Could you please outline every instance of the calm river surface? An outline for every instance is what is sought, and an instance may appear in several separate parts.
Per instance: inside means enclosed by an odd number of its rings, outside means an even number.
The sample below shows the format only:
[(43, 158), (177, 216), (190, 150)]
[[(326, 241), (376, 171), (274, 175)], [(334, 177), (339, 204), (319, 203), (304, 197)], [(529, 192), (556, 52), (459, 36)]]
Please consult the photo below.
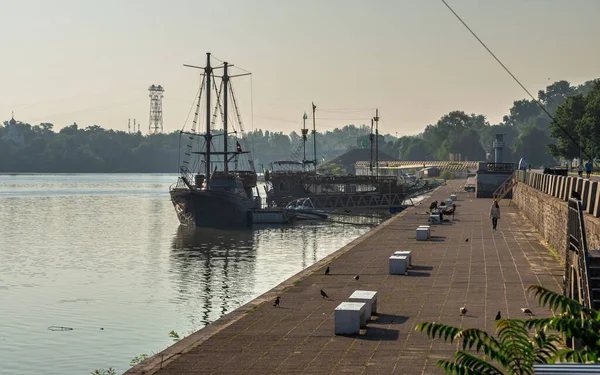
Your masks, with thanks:
[[(128, 369), (130, 360), (138, 354), (158, 352), (172, 343), (168, 335), (171, 330), (186, 336), (254, 298), (368, 231), (370, 227), (336, 224), (308, 224), (276, 228), (263, 227), (248, 231), (191, 230), (180, 226), (168, 197), (168, 186), (176, 180), (176, 175), (156, 174), (81, 174), (47, 175), (0, 175), (0, 375), (44, 374), (85, 375), (99, 368), (114, 367), (119, 374)], [(70, 327), (69, 331), (49, 330), (51, 326)]]

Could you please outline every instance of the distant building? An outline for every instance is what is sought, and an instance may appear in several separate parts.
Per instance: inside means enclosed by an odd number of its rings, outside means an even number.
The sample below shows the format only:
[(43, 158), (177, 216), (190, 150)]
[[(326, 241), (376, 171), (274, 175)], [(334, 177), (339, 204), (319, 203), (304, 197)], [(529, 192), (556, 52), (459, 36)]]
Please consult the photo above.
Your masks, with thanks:
[(11, 119), (9, 122), (8, 128), (8, 132), (3, 138), (3, 139), (11, 141), (18, 144), (21, 146), (25, 145), (24, 144), (24, 136), (20, 134), (17, 128), (17, 123), (14, 118), (14, 112)]
[[(461, 153), (449, 153), (449, 161), (462, 161), (462, 157)], [(465, 160), (466, 162), (466, 157)]]
[(419, 171), (419, 177), (427, 178), (438, 177), (440, 176), (440, 169), (435, 166), (431, 166), (433, 167), (428, 167), (424, 168)]

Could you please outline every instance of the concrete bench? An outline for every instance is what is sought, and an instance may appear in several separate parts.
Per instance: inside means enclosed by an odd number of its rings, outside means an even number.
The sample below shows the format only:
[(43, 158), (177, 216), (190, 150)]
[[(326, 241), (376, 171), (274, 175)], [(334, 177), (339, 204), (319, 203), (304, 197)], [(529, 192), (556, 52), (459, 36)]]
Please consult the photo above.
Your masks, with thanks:
[(372, 315), (377, 315), (377, 291), (369, 291), (355, 290), (352, 294), (348, 299), (349, 302), (360, 302), (365, 303), (365, 319), (368, 321)]
[(445, 204), (448, 208), (452, 207), (453, 201), (451, 198), (449, 200), (448, 198), (445, 202)]
[(430, 226), (428, 225), (421, 225), (417, 228), (423, 228), (427, 230), (427, 237), (429, 238), (431, 236), (430, 233)]
[(429, 236), (429, 229), (427, 228), (420, 227), (416, 229), (416, 239), (419, 241), (424, 241), (428, 240)]
[(406, 274), (409, 262), (407, 255), (392, 255), (389, 259), (389, 273), (393, 275), (404, 275)]
[(434, 213), (429, 216), (429, 222), (433, 224), (437, 224), (441, 223), (440, 213)]
[(450, 197), (451, 201), (455, 201), (457, 200), (457, 196), (456, 194), (452, 194)]
[(366, 304), (363, 302), (343, 302), (335, 308), (334, 317), (335, 333), (336, 335), (351, 334), (359, 334), (360, 328), (366, 326), (366, 319), (365, 310)]
[(411, 251), (398, 251), (394, 252), (393, 256), (406, 256), (408, 261), (407, 267), (410, 268), (412, 267), (412, 260)]

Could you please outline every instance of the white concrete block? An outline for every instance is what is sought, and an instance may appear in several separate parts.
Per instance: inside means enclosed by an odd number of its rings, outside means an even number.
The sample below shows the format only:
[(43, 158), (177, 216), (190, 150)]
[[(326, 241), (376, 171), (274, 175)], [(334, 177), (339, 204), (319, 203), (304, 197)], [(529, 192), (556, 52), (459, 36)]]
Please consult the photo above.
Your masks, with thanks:
[(360, 327), (366, 325), (365, 308), (366, 304), (362, 302), (343, 302), (335, 308), (334, 315), (335, 334), (358, 334), (360, 330)]
[(429, 222), (433, 224), (437, 224), (441, 223), (441, 221), (439, 213), (435, 213), (437, 214), (431, 214), (429, 218)]
[(430, 226), (428, 225), (421, 225), (417, 228), (423, 228), (427, 230), (427, 237), (429, 238), (431, 235), (430, 230)]
[(377, 291), (371, 291), (355, 290), (347, 301), (352, 302), (360, 302), (365, 303), (365, 317), (367, 321), (369, 320), (372, 315), (377, 314)]
[(408, 261), (408, 268), (412, 267), (412, 260), (411, 251), (397, 251), (395, 252), (394, 252), (393, 256), (406, 256)]
[(417, 228), (416, 231), (416, 239), (420, 241), (425, 240), (427, 240), (429, 237), (429, 230), (425, 228)]
[(408, 257), (404, 255), (400, 255), (398, 256), (394, 255), (389, 258), (389, 274), (403, 275), (406, 273), (408, 266)]
[(449, 208), (451, 208), (453, 203), (453, 200), (451, 199), (447, 199), (445, 202), (446, 206)]
[(450, 197), (451, 201), (455, 201), (457, 200), (457, 196), (456, 194), (452, 194)]

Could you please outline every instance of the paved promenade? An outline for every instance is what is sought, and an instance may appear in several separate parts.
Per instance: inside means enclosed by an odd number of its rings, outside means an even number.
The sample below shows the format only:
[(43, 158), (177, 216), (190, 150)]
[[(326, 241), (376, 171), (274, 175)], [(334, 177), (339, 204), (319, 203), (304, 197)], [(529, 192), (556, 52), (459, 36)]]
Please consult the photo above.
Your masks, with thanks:
[[(497, 232), (492, 231), (489, 216), (490, 199), (474, 199), (474, 193), (461, 192), (462, 181), (452, 181), (434, 192), (431, 198), (393, 218), (347, 246), (256, 300), (174, 345), (143, 365), (130, 370), (128, 374), (186, 375), (197, 374), (442, 374), (435, 364), (438, 359), (451, 358), (456, 346), (438, 341), (434, 342), (423, 333), (415, 331), (415, 326), (425, 320), (460, 326), (494, 330), (494, 317), (499, 310), (507, 318), (526, 318), (520, 309), (527, 306), (539, 317), (549, 316), (549, 311), (538, 306), (524, 291), (529, 284), (539, 284), (559, 292), (563, 271), (558, 262), (540, 242), (534, 229), (523, 218), (516, 207), (507, 200), (501, 202), (502, 215)], [(334, 308), (357, 289), (377, 291), (379, 316), (369, 324), (364, 334), (348, 337), (334, 335)], [(453, 193), (458, 193), (457, 210), (454, 222), (432, 226), (432, 240), (416, 242), (415, 227), (428, 223), (426, 211), (430, 201), (446, 199)], [(396, 250), (412, 250), (413, 266), (408, 276), (388, 275), (388, 257)], [(272, 307), (276, 295), (281, 296), (281, 308)], [(460, 316), (458, 308), (466, 304), (468, 311), (466, 316)], [(320, 297), (321, 288), (330, 296), (331, 301)], [(323, 275), (327, 265), (331, 270), (330, 275)], [(358, 273), (360, 280), (353, 280)]]

